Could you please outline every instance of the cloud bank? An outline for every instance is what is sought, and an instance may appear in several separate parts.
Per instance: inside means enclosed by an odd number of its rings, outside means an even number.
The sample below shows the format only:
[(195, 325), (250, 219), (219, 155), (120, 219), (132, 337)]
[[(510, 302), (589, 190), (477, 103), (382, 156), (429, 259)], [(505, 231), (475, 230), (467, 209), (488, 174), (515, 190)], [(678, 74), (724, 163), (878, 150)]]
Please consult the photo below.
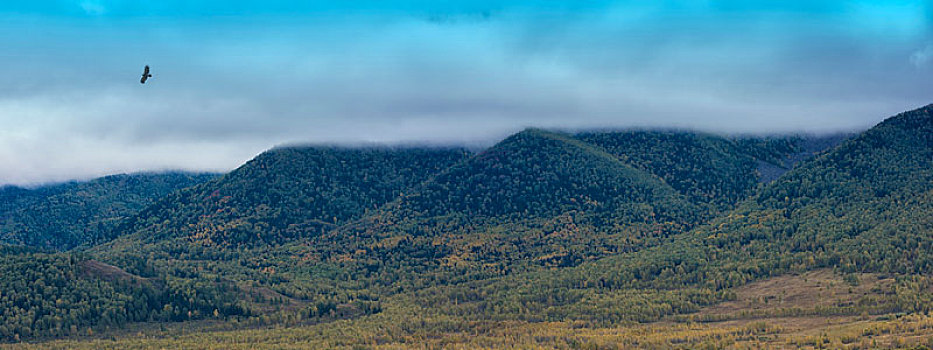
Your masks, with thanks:
[[(102, 1), (0, 4), (0, 76), (0, 184), (27, 184), (93, 177), (111, 173), (161, 169), (230, 170), (263, 150), (284, 143), (490, 143), (521, 128), (670, 127), (728, 133), (826, 132), (866, 128), (893, 114), (932, 102), (933, 5), (922, 1), (774, 2), (752, 5), (739, 1), (677, 2), (587, 2), (581, 5), (532, 2), (353, 2), (353, 6), (313, 1), (299, 6), (283, 1), (252, 2)], [(144, 64), (152, 65), (153, 76), (145, 86), (137, 82)]]

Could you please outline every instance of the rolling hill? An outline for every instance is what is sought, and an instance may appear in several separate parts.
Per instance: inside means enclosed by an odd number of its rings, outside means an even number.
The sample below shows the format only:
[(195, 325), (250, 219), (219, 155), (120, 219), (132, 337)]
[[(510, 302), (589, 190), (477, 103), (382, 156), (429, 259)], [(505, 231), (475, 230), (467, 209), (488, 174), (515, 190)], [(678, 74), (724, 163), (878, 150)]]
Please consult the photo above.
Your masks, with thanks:
[[(767, 322), (786, 318), (835, 317), (834, 322), (871, 322), (871, 327), (893, 327), (884, 334), (930, 335), (924, 314), (933, 309), (933, 105), (897, 115), (854, 137), (803, 138), (799, 137), (731, 138), (686, 132), (645, 131), (562, 133), (533, 129), (522, 131), (479, 153), (443, 148), (374, 148), (290, 147), (270, 150), (225, 176), (169, 194), (117, 226), (114, 240), (77, 253), (52, 254), (6, 247), (2, 282), (19, 291), (30, 278), (51, 281), (52, 287), (1, 294), (0, 306), (20, 331), (0, 333), (8, 338), (54, 329), (54, 334), (74, 335), (57, 325), (58, 310), (111, 309), (67, 321), (80, 329), (98, 330), (119, 321), (214, 321), (190, 324), (233, 331), (209, 335), (231, 345), (244, 338), (286, 340), (326, 347), (403, 347), (415, 344), (490, 346), (517, 344), (574, 348), (613, 345), (596, 340), (618, 336), (621, 345), (667, 348), (769, 343), (787, 346), (825, 343), (794, 338), (796, 343), (774, 343), (785, 329)], [(147, 338), (164, 346), (192, 345), (192, 338), (176, 339), (142, 326)], [(880, 318), (911, 315), (903, 330)], [(267, 325), (291, 325), (286, 331), (243, 329)], [(2, 198), (19, 198), (25, 192), (6, 188)], [(852, 344), (847, 334), (824, 344)], [(765, 175), (763, 162), (781, 169)], [(124, 344), (141, 335), (127, 335), (115, 343)], [(876, 334), (866, 329), (852, 340)], [(64, 343), (92, 347), (101, 343)], [(582, 333), (594, 342), (578, 342)]]
[(210, 286), (198, 285), (174, 278), (147, 279), (127, 273), (116, 267), (101, 263), (81, 253), (48, 253), (25, 247), (0, 247), (0, 337), (0, 341), (13, 341), (93, 334), (94, 330), (123, 327), (128, 322), (169, 322), (200, 318), (215, 311), (228, 315), (243, 315), (248, 312), (238, 300), (238, 295), (228, 285), (214, 284)]
[(749, 152), (763, 148), (747, 139), (742, 143), (743, 147), (723, 137), (696, 133), (649, 131), (629, 131), (622, 132), (582, 133), (575, 136), (579, 139), (602, 148), (622, 161), (659, 177), (695, 204), (707, 207), (715, 212), (731, 209), (737, 202), (746, 198), (756, 189), (759, 179), (757, 172), (757, 157), (768, 159), (778, 157), (794, 147), (788, 139), (783, 148), (773, 152), (778, 154)]
[(217, 174), (162, 173), (118, 175), (104, 177), (85, 182), (74, 182), (42, 186), (31, 190), (12, 186), (0, 188), (0, 243), (33, 246), (47, 249), (66, 250), (78, 246), (102, 241), (108, 238), (112, 230), (124, 219), (132, 216), (158, 199), (176, 190), (204, 182), (218, 176)]
[(573, 136), (578, 139), (598, 147), (615, 156), (623, 162), (661, 178), (695, 205), (705, 207), (715, 215), (733, 209), (736, 204), (754, 194), (759, 183), (772, 181), (798, 164), (833, 147), (851, 135), (843, 134), (819, 135), (755, 136), (726, 137), (695, 132), (672, 131), (633, 130), (622, 131), (585, 132)]
[(284, 147), (265, 152), (234, 171), (216, 180), (168, 196), (123, 223), (118, 229), (123, 234), (129, 234), (144, 241), (168, 238), (185, 238), (195, 244), (228, 246), (278, 244), (320, 234), (361, 216), (368, 210), (373, 210), (401, 195), (403, 191), (425, 181), (431, 176), (468, 156), (468, 152), (462, 149), (432, 148), (384, 148)]
[(358, 221), (330, 232), (319, 241), (306, 244), (321, 261), (349, 259), (368, 261), (370, 268), (378, 268), (393, 276), (421, 266), (447, 266), (463, 268), (482, 265), (503, 270), (518, 269), (528, 264), (536, 266), (570, 266), (614, 252), (637, 250), (660, 242), (667, 236), (697, 222), (703, 213), (657, 177), (631, 167), (605, 152), (565, 135), (533, 129), (516, 134), (480, 153), (443, 171), (427, 182)]
[[(933, 309), (931, 270), (933, 217), (933, 105), (895, 116), (788, 172), (730, 211), (677, 237), (670, 243), (629, 254), (622, 254), (557, 272), (537, 272), (514, 278), (476, 284), (463, 287), (485, 297), (472, 304), (447, 305), (451, 313), (470, 314), (467, 310), (502, 309), (523, 305), (512, 317), (539, 319), (581, 318), (601, 322), (625, 320), (652, 321), (670, 315), (697, 312), (701, 307), (734, 298), (731, 289), (759, 279), (826, 268), (842, 273), (895, 273), (899, 284), (895, 291), (861, 306), (807, 312), (834, 314), (858, 314), (862, 312), (923, 312)], [(431, 293), (463, 293), (464, 289), (451, 288), (424, 294), (433, 301), (444, 300)]]

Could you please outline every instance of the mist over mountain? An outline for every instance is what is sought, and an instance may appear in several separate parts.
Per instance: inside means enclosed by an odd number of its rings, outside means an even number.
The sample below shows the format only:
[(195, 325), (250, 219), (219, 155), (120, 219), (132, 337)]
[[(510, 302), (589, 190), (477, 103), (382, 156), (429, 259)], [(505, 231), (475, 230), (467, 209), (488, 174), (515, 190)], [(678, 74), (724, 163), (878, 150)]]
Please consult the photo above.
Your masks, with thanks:
[(933, 6), (933, 0), (636, 1), (426, 0), (196, 0), (3, 0), (0, 9), (0, 350), (9, 349), (375, 349), (652, 349), (933, 349)]
[[(213, 333), (226, 344), (255, 326), (289, 325), (288, 336), (345, 326), (363, 332), (353, 336), (323, 335), (299, 342), (324, 346), (335, 340), (361, 345), (370, 337), (444, 335), (509, 324), (506, 334), (537, 326), (544, 333), (562, 332), (562, 325), (587, 330), (659, 328), (659, 347), (677, 347), (673, 329), (703, 320), (707, 328), (687, 343), (698, 346), (753, 341), (740, 334), (753, 334), (772, 345), (784, 341), (767, 335), (795, 336), (796, 328), (772, 328), (768, 325), (799, 317), (820, 325), (832, 345), (850, 340), (823, 322), (866, 322), (884, 328), (892, 315), (909, 315), (897, 322), (921, 322), (933, 310), (930, 243), (933, 193), (933, 111), (933, 105), (896, 115), (856, 135), (730, 136), (676, 130), (641, 130), (564, 132), (528, 128), (483, 149), (413, 146), (292, 146), (270, 149), (227, 174), (184, 174), (124, 175), (33, 189), (2, 187), (0, 194), (5, 245), (0, 248), (3, 293), (0, 299), (0, 338), (11, 342), (65, 337), (70, 347), (94, 347), (73, 337), (101, 332), (128, 344), (141, 335), (178, 324), (232, 333)], [(523, 344), (570, 345), (572, 338), (522, 339)], [(925, 328), (911, 327), (889, 333), (920, 340)], [(129, 322), (144, 333), (121, 334)], [(510, 341), (494, 336), (488, 340), (503, 347)], [(629, 344), (650, 339), (631, 334)], [(757, 320), (751, 328), (729, 328)], [(260, 330), (258, 337), (278, 337)]]
[[(205, 0), (194, 3), (177, 0), (135, 3), (112, 0), (57, 1), (42, 3), (13, 0), (0, 4), (0, 16), (9, 34), (0, 37), (8, 53), (0, 56), (0, 74), (6, 78), (0, 89), (0, 159), (9, 166), (0, 170), (0, 183), (22, 185), (99, 177), (104, 174), (170, 169), (227, 172), (274, 145), (302, 142), (351, 144), (361, 142), (398, 143), (418, 141), (452, 144), (478, 142), (488, 146), (527, 127), (581, 129), (608, 127), (677, 128), (716, 133), (815, 133), (865, 130), (892, 112), (928, 103), (933, 67), (933, 6), (927, 1), (789, 1), (740, 4), (734, 1), (678, 2), (591, 1), (587, 3), (459, 0), (453, 1), (257, 2)], [(144, 65), (151, 66), (154, 77), (144, 85), (137, 79)]]

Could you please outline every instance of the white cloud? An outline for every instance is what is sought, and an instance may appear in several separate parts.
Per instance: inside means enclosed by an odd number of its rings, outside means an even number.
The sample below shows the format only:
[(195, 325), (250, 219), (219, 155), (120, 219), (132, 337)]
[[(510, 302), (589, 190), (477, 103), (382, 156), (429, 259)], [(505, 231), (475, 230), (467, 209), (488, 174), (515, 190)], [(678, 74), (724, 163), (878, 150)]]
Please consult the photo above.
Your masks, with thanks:
[(910, 56), (909, 60), (915, 67), (920, 68), (928, 67), (933, 61), (933, 44), (929, 44), (924, 48), (916, 51)]
[[(95, 19), (84, 23), (18, 19), (23, 34), (0, 39), (10, 54), (0, 55), (0, 182), (25, 184), (97, 176), (112, 172), (164, 169), (231, 169), (264, 149), (283, 143), (350, 143), (383, 142), (488, 143), (528, 126), (559, 128), (618, 127), (683, 127), (718, 132), (750, 133), (848, 130), (868, 127), (887, 116), (928, 103), (933, 83), (904, 62), (904, 55), (929, 42), (931, 37), (885, 39), (849, 32), (849, 20), (799, 22), (780, 17), (740, 17), (710, 12), (699, 16), (644, 10), (633, 14), (624, 8), (566, 16), (503, 12), (481, 21), (433, 21), (399, 15), (321, 16), (313, 19), (213, 19), (209, 22)], [(931, 65), (933, 46), (911, 55), (913, 65)], [(154, 76), (146, 85), (138, 84), (142, 65), (151, 64)], [(87, 13), (107, 11), (99, 1), (85, 1)], [(110, 14), (121, 11), (115, 2)]]

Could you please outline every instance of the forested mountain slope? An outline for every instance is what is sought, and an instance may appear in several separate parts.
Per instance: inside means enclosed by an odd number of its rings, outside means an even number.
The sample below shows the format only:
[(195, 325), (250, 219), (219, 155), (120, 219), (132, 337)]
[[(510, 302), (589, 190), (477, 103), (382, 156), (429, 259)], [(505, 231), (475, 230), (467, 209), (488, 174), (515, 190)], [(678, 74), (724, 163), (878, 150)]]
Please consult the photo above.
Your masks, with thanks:
[[(40, 277), (54, 287), (0, 296), (20, 330), (4, 336), (55, 329), (60, 334), (55, 312), (97, 305), (112, 311), (73, 319), (79, 330), (119, 321), (215, 319), (227, 326), (328, 323), (340, 327), (395, 327), (395, 344), (454, 331), (467, 334), (504, 325), (556, 321), (583, 327), (624, 325), (631, 322), (694, 320), (709, 321), (722, 316), (697, 311), (724, 301), (736, 301), (736, 287), (771, 277), (815, 270), (855, 284), (863, 271), (885, 276), (887, 290), (840, 298), (848, 303), (805, 309), (767, 311), (798, 315), (865, 315), (933, 310), (933, 234), (933, 105), (893, 117), (825, 152), (797, 137), (728, 139), (710, 135), (653, 131), (565, 134), (532, 129), (515, 134), (477, 155), (460, 149), (294, 147), (273, 149), (223, 177), (169, 195), (119, 226), (117, 239), (76, 255), (9, 250), (0, 282), (22, 289), (22, 282)], [(771, 183), (761, 183), (761, 161), (792, 169)], [(14, 199), (24, 192), (7, 188), (0, 195)]]
[[(0, 329), (0, 337), (8, 340), (46, 335), (71, 335), (141, 321), (165, 322), (209, 318), (219, 319), (242, 315), (269, 307), (269, 292), (250, 287), (249, 281), (260, 281), (268, 285), (291, 281), (266, 274), (259, 267), (240, 265), (263, 260), (274, 244), (314, 235), (349, 220), (398, 197), (402, 191), (426, 180), (434, 173), (466, 157), (469, 153), (460, 149), (425, 148), (421, 149), (395, 148), (351, 149), (331, 147), (288, 147), (266, 152), (230, 174), (166, 196), (114, 230), (117, 239), (85, 252), (53, 254), (14, 249), (0, 257), (0, 282), (8, 286), (0, 297), (0, 315), (11, 322), (7, 329)], [(321, 314), (325, 314), (346, 297), (326, 297), (316, 291), (317, 303), (311, 305)], [(36, 279), (54, 282), (53, 288), (40, 285), (34, 290), (25, 282)], [(252, 247), (248, 252), (218, 249), (218, 245), (229, 247)], [(92, 259), (114, 263), (116, 267), (100, 269), (105, 265)], [(113, 275), (137, 277), (112, 279)], [(229, 259), (219, 258), (229, 253)]]
[(756, 173), (756, 158), (730, 140), (717, 136), (683, 132), (641, 131), (585, 133), (575, 135), (579, 139), (595, 145), (618, 157), (622, 161), (647, 172), (657, 175), (695, 204), (708, 206), (717, 211), (731, 208), (737, 202), (749, 196), (758, 184), (758, 177)]
[[(573, 265), (605, 255), (652, 246), (698, 222), (706, 214), (655, 176), (633, 168), (598, 149), (564, 135), (528, 129), (473, 157), (460, 150), (319, 149), (315, 148), (275, 150), (256, 158), (224, 178), (173, 195), (143, 212), (126, 226), (131, 233), (92, 250), (106, 261), (144, 276), (157, 276), (165, 272), (203, 281), (220, 277), (259, 282), (281, 293), (303, 299), (353, 300), (359, 294), (397, 293), (392, 289), (364, 291), (385, 284), (418, 288), (436, 283), (433, 278), (477, 278), (530, 268)], [(337, 206), (338, 193), (351, 200)], [(342, 275), (341, 282), (334, 280), (334, 273)], [(387, 203), (371, 211), (381, 200)]]
[(631, 130), (623, 131), (585, 132), (574, 135), (574, 137), (598, 147), (617, 157), (623, 162), (661, 178), (693, 203), (717, 213), (733, 209), (736, 204), (754, 194), (760, 182), (769, 182), (801, 162), (832, 147), (847, 136), (842, 134), (825, 136), (811, 135), (791, 135), (727, 137), (696, 132), (675, 131)]
[(114, 175), (83, 182), (74, 182), (43, 186), (33, 189), (25, 189), (17, 187), (0, 187), (0, 243), (32, 246), (60, 250), (65, 250), (81, 245), (106, 239), (112, 229), (122, 220), (133, 215), (158, 199), (176, 190), (201, 183), (219, 175), (212, 174), (169, 173)]
[(512, 136), (479, 154), (442, 172), (428, 182), (359, 221), (329, 233), (319, 244), (309, 245), (323, 260), (344, 258), (367, 259), (390, 269), (395, 264), (432, 266), (436, 264), (498, 266), (504, 269), (515, 268), (523, 264), (567, 266), (610, 253), (635, 250), (658, 243), (667, 236), (694, 224), (706, 214), (657, 177), (629, 166), (603, 151), (565, 135), (532, 129)]
[(177, 278), (146, 279), (128, 274), (115, 267), (92, 260), (85, 254), (40, 252), (27, 247), (0, 246), (0, 342), (15, 341), (37, 338), (88, 335), (102, 328), (125, 326), (127, 322), (167, 322), (201, 318), (215, 313), (231, 316), (246, 314), (246, 310), (240, 306), (239, 296), (227, 284), (197, 285)]
[[(507, 217), (517, 215), (524, 217), (548, 217), (571, 210), (616, 211), (623, 210), (626, 203), (656, 203), (659, 212), (655, 215), (668, 218), (683, 215), (672, 212), (683, 210), (670, 203), (683, 200), (676, 193), (652, 176), (615, 159), (600, 150), (561, 134), (534, 129), (530, 129), (512, 136), (476, 156), (445, 171), (411, 195), (403, 198), (395, 209), (425, 217), (458, 214), (486, 217)], [(652, 213), (639, 213), (634, 215), (652, 216)]]
[(778, 137), (742, 137), (734, 141), (744, 150), (758, 159), (757, 171), (759, 175), (759, 182), (768, 183), (773, 181), (799, 164), (821, 154), (856, 135), (852, 133), (841, 132), (821, 135), (802, 135)]
[(118, 230), (123, 234), (135, 234), (136, 238), (148, 241), (165, 238), (183, 238), (191, 244), (228, 246), (276, 244), (320, 234), (361, 216), (366, 212), (397, 198), (406, 190), (425, 181), (434, 174), (467, 157), (469, 153), (463, 149), (431, 148), (382, 148), (286, 147), (267, 151), (222, 178), (168, 196), (123, 223)]
[[(826, 267), (842, 272), (881, 272), (898, 274), (897, 294), (886, 300), (821, 312), (925, 311), (933, 309), (932, 282), (928, 277), (933, 270), (933, 130), (933, 105), (892, 117), (873, 128), (789, 172), (728, 213), (675, 238), (672, 243), (630, 254), (622, 254), (557, 272), (537, 272), (514, 278), (463, 287), (473, 295), (485, 295), (474, 303), (461, 303), (451, 307), (453, 313), (469, 313), (490, 308), (509, 310), (517, 317), (544, 319), (583, 318), (598, 320), (654, 320), (666, 315), (696, 311), (701, 306), (731, 298), (729, 289), (759, 278)], [(449, 288), (440, 295), (465, 293), (464, 289)], [(424, 295), (432, 301), (444, 300), (436, 296), (437, 290)]]

